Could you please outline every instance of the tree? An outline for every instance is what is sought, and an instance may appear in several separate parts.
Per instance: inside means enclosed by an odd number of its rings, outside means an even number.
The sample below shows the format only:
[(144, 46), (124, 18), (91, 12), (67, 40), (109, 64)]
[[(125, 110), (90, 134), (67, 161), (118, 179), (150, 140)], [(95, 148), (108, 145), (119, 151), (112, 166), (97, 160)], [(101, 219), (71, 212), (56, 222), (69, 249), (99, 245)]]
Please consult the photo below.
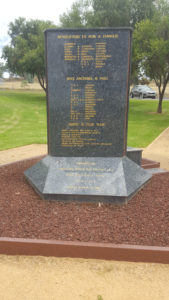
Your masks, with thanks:
[(161, 16), (165, 16), (169, 15), (169, 1), (167, 0), (155, 0), (154, 6), (155, 5), (156, 10), (155, 14), (156, 12), (156, 16), (158, 19), (159, 13)]
[(61, 27), (67, 28), (89, 27), (113, 27), (130, 26), (135, 27), (135, 24), (140, 21), (147, 18), (152, 19), (155, 13), (157, 5), (155, 2), (160, 1), (167, 1), (165, 0), (104, 0), (80, 0), (75, 2), (74, 2), (70, 10), (60, 16)]
[(7, 62), (7, 66), (9, 70), (13, 73), (23, 76), (27, 73), (33, 76), (37, 76), (37, 77), (42, 88), (46, 91), (45, 73), (44, 42), (44, 30), (48, 28), (53, 28), (56, 26), (52, 22), (48, 21), (34, 20), (27, 21), (23, 18), (19, 18), (9, 24), (9, 29), (8, 33), (11, 39), (10, 46), (4, 46), (2, 56)]
[(0, 64), (0, 78), (4, 77), (3, 76), (4, 70), (5, 72), (5, 67), (3, 63), (1, 61)]
[[(157, 10), (155, 3), (156, 0), (129, 0), (130, 4), (129, 3), (130, 11), (130, 25), (134, 28), (137, 23), (145, 19), (149, 19), (151, 20), (154, 16)], [(160, 1), (162, 0), (157, 0)]]
[(61, 27), (66, 28), (76, 28), (89, 27), (89, 21), (92, 16), (92, 13), (89, 0), (80, 0), (73, 3), (70, 10), (69, 10), (65, 13), (63, 13), (60, 17), (60, 23)]
[(73, 27), (71, 28), (86, 27), (100, 27), (121, 26), (129, 26), (129, 13), (128, 4), (129, 0), (117, 0), (119, 1), (113, 0), (80, 0), (73, 3), (70, 10), (60, 16), (60, 21), (61, 27), (68, 28)]
[(169, 80), (169, 16), (158, 16), (158, 18), (155, 17), (154, 20), (144, 20), (136, 25), (136, 29), (133, 36), (136, 56), (137, 63), (140, 67), (145, 73), (145, 75), (154, 80), (158, 88), (159, 94), (159, 101), (157, 111), (158, 113), (162, 113), (162, 103), (166, 87)]
[(92, 0), (93, 15), (92, 22), (91, 22), (93, 27), (111, 27), (126, 26), (130, 26), (130, 13), (129, 0)]

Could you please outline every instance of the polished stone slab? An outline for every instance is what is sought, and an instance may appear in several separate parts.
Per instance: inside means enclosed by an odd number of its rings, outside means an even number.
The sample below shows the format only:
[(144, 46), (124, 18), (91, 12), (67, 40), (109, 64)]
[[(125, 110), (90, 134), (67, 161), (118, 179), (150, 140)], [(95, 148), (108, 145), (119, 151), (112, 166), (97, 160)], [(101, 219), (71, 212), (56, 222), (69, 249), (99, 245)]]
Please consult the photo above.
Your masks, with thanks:
[(36, 189), (43, 199), (48, 199), (63, 200), (68, 201), (72, 200), (83, 201), (108, 201), (113, 203), (120, 202), (127, 202), (131, 197), (138, 190), (151, 178), (150, 174), (135, 163), (126, 157), (120, 158), (90, 158), (78, 157), (74, 158), (70, 157), (57, 157), (47, 156), (34, 166), (24, 172), (27, 179)]
[(104, 29), (82, 29), (66, 30), (68, 29), (48, 30), (45, 32), (46, 40), (46, 51), (48, 91), (48, 140), (49, 154), (53, 156), (71, 157), (119, 157), (126, 154), (128, 101), (129, 87), (130, 57), (131, 47), (131, 29), (127, 28), (106, 28)]
[(139, 165), (141, 165), (142, 155), (142, 149), (131, 147), (128, 146), (127, 149), (127, 157), (129, 158)]

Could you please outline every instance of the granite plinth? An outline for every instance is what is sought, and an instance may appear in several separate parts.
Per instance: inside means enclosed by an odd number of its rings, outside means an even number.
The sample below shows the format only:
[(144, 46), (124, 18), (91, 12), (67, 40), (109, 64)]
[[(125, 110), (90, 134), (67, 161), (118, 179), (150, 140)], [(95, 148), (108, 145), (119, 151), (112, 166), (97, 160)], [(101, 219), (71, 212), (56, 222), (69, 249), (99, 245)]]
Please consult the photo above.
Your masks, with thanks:
[(127, 157), (129, 158), (139, 165), (141, 165), (142, 153), (142, 149), (130, 147), (127, 147)]
[(104, 158), (100, 157), (87, 158), (81, 157), (59, 157), (47, 156), (38, 163), (24, 172), (27, 179), (33, 187), (40, 195), (42, 198), (50, 200), (63, 200), (67, 201), (72, 200), (92, 202), (95, 201), (104, 202), (106, 201), (114, 203), (123, 203), (128, 201), (151, 177), (151, 175), (127, 157)]

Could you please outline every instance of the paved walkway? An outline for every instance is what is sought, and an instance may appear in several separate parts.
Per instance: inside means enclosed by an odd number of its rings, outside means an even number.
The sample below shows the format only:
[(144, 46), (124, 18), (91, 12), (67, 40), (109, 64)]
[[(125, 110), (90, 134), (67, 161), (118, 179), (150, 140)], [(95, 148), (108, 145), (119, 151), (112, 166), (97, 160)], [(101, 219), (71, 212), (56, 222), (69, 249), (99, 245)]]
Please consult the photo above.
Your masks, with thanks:
[(91, 260), (75, 259), (66, 258), (17, 256), (6, 256), (0, 255), (0, 299), (5, 300), (162, 300), (169, 300), (169, 265), (138, 263), (121, 262), (113, 261)]
[(11, 149), (0, 151), (0, 164), (5, 164), (13, 162), (20, 160), (28, 159), (29, 158), (47, 154), (47, 145), (45, 144), (31, 144), (33, 145), (28, 145)]
[(160, 162), (160, 167), (164, 169), (169, 170), (169, 127), (161, 133), (149, 146), (144, 149), (143, 153), (143, 157), (145, 158), (159, 162)]

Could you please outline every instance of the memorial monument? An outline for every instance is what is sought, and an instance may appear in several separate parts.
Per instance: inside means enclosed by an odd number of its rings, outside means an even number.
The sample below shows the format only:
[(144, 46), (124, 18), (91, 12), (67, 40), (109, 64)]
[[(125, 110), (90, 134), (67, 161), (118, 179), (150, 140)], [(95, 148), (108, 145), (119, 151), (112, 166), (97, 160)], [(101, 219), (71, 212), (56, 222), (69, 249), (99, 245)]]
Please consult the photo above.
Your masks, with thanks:
[(48, 155), (35, 165), (25, 171), (26, 178), (41, 196), (45, 199), (91, 201), (127, 202), (152, 176), (126, 156), (128, 114), (130, 61), (131, 51), (131, 28), (109, 28), (105, 29), (70, 29), (60, 30), (50, 29), (45, 31), (46, 59), (48, 139)]

